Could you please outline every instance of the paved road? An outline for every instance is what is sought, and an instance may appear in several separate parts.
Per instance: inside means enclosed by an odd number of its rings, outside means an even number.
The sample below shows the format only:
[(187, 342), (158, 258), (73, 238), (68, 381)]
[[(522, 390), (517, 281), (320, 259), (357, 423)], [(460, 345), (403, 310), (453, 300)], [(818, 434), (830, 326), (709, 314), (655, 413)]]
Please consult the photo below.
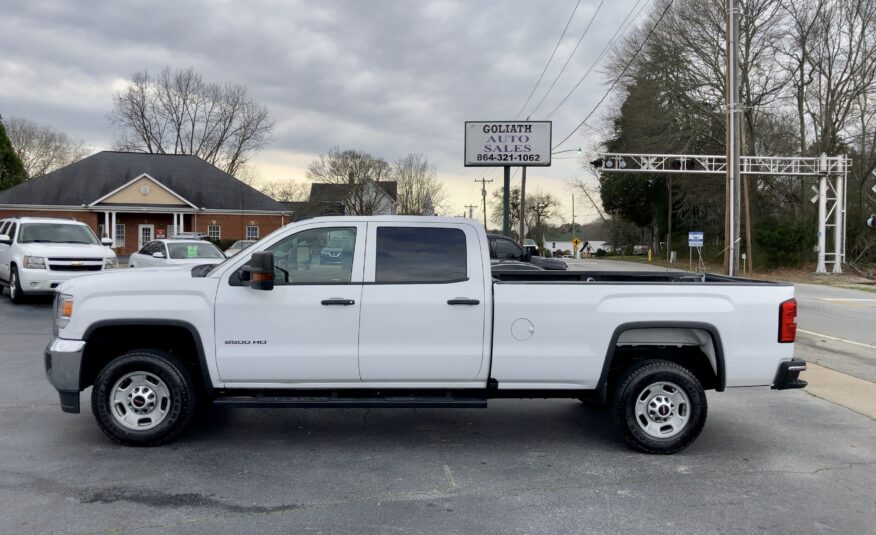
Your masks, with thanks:
[(636, 454), (618, 442), (608, 413), (565, 400), (513, 400), (492, 402), (487, 410), (212, 410), (181, 441), (156, 449), (123, 448), (108, 441), (93, 422), (86, 393), (81, 415), (61, 414), (55, 393), (43, 376), (41, 350), (51, 335), (49, 302), (13, 307), (4, 296), (0, 306), (0, 533), (287, 533), (291, 532), (420, 533), (788, 533), (811, 532), (862, 533), (871, 531), (876, 515), (876, 427), (873, 420), (800, 391), (778, 392), (761, 389), (742, 389), (710, 396), (709, 421), (700, 440), (680, 455), (659, 457)]

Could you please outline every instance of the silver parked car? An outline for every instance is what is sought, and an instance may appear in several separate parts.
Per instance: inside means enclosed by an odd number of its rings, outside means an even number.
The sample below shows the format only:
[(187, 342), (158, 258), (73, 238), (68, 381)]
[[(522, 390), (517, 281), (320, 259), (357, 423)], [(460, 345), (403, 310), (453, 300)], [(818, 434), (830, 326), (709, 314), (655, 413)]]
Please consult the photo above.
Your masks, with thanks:
[(227, 258), (221, 250), (209, 241), (193, 239), (159, 239), (147, 243), (138, 252), (131, 255), (128, 262), (129, 267), (157, 267), (186, 264), (196, 265), (209, 264), (217, 264), (222, 262)]

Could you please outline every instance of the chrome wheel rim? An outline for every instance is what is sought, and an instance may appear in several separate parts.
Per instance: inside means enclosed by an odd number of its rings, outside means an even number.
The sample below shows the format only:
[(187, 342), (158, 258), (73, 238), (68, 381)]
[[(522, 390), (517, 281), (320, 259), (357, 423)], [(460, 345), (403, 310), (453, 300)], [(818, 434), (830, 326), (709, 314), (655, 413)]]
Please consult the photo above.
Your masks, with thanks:
[(117, 381), (111, 391), (110, 410), (116, 422), (127, 429), (140, 431), (152, 429), (158, 425), (166, 418), (171, 406), (171, 399), (170, 392), (164, 381), (154, 374), (147, 372), (138, 371), (126, 374)]
[(17, 276), (15, 272), (13, 272), (10, 277), (10, 283), (9, 290), (11, 299), (15, 299), (16, 297)]
[(689, 422), (691, 406), (689, 398), (682, 388), (671, 382), (661, 381), (650, 384), (643, 389), (636, 398), (635, 411), (636, 422), (645, 433), (654, 438), (670, 438), (680, 433)]

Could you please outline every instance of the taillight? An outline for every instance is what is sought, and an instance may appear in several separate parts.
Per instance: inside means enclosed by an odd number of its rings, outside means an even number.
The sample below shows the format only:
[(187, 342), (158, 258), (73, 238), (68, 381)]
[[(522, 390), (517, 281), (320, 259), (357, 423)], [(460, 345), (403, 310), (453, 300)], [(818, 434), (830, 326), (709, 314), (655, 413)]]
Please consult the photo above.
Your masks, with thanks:
[(796, 320), (797, 316), (797, 303), (796, 299), (790, 299), (780, 304), (779, 325), (779, 334), (778, 339), (779, 343), (794, 343), (796, 338), (797, 326)]

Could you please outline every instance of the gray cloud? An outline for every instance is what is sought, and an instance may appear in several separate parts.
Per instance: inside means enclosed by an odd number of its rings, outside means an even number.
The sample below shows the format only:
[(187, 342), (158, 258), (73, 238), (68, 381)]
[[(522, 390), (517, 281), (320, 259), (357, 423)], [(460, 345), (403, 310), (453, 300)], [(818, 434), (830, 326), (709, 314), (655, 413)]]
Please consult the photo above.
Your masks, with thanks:
[[(318, 154), (333, 146), (360, 148), (391, 159), (409, 152), (425, 152), (445, 174), (472, 174), (461, 167), (464, 120), (514, 118), (549, 55), (575, 1), (355, 1), (139, 2), (131, 1), (80, 2), (32, 1), (7, 3), (0, 24), (0, 114), (24, 116), (57, 127), (103, 148), (109, 144), (113, 134), (107, 121), (114, 85), (138, 70), (191, 66), (211, 80), (246, 84), (254, 97), (269, 107), (277, 123), (271, 150)], [(605, 7), (560, 82), (539, 112), (549, 112), (596, 57), (635, 0), (621, 0)], [(555, 140), (565, 136), (596, 102), (604, 90), (603, 81), (594, 72), (553, 119)], [(599, 2), (584, 0), (545, 80), (552, 79)], [(540, 173), (555, 180), (576, 174), (574, 161), (561, 161)], [(583, 142), (583, 133), (573, 138)]]

